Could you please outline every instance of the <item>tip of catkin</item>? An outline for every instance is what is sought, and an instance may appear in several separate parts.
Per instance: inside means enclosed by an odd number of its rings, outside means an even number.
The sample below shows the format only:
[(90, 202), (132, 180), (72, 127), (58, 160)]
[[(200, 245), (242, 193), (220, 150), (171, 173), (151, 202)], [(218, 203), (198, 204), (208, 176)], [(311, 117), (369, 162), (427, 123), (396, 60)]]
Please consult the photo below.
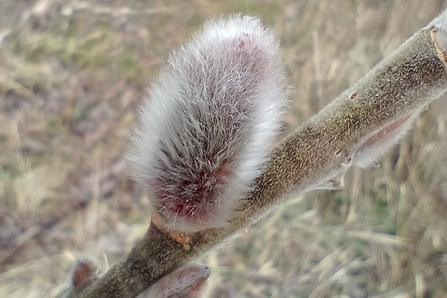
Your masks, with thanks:
[(178, 51), (173, 53), (148, 92), (148, 98), (140, 112), (140, 126), (135, 132), (129, 159), (135, 179), (142, 183), (149, 196), (155, 212), (168, 228), (184, 232), (189, 232), (225, 226), (231, 218), (234, 210), (250, 189), (256, 177), (260, 175), (278, 132), (283, 108), (286, 102), (287, 90), (284, 71), (278, 56), (278, 42), (270, 30), (263, 27), (257, 18), (238, 15), (209, 21)]

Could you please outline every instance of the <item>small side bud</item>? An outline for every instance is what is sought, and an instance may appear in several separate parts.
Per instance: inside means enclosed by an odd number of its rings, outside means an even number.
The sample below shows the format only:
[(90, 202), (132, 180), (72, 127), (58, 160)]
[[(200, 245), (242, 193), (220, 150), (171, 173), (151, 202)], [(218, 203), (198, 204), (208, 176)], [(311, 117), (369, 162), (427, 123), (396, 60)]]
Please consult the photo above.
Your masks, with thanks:
[(137, 296), (137, 298), (167, 298), (171, 297), (194, 298), (199, 298), (206, 284), (207, 279), (210, 277), (211, 269), (206, 266), (192, 266), (191, 265), (178, 269), (159, 280), (151, 287)]
[(184, 232), (189, 232), (225, 226), (231, 218), (233, 211), (252, 185), (254, 180), (260, 173), (273, 146), (276, 135), (279, 131), (281, 114), (286, 101), (287, 91), (284, 72), (278, 57), (278, 42), (270, 31), (265, 29), (257, 18), (233, 16), (206, 22), (202, 30), (178, 51), (171, 55), (169, 62), (161, 71), (158, 78), (149, 90), (149, 97), (141, 111), (141, 124), (133, 138), (133, 148), (129, 157), (135, 178), (143, 184), (149, 195), (155, 213), (169, 229)]
[(387, 153), (392, 147), (396, 145), (399, 141), (411, 128), (414, 122), (418, 117), (421, 111), (420, 109), (411, 114), (403, 117), (388, 125), (372, 135), (364, 142), (354, 155), (353, 162), (354, 164), (363, 168), (371, 166), (381, 157)]
[(96, 276), (96, 267), (91, 262), (84, 260), (78, 260), (75, 265), (72, 276), (72, 288), (75, 293), (80, 293), (83, 289), (89, 285), (95, 280)]

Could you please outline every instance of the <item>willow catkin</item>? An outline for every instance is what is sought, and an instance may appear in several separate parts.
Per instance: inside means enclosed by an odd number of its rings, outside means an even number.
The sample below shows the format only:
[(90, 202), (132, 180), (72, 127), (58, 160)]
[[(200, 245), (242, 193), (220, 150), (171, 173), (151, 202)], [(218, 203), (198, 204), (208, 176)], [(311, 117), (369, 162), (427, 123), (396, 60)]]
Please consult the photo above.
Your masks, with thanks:
[(278, 56), (278, 42), (270, 31), (264, 28), (258, 19), (251, 17), (232, 16), (207, 22), (201, 31), (179, 50), (171, 55), (168, 63), (160, 72), (158, 78), (149, 90), (148, 98), (140, 111), (141, 123), (133, 138), (133, 147), (129, 157), (135, 178), (143, 184), (150, 198), (155, 213), (169, 229), (184, 232), (193, 232), (205, 229), (225, 226), (232, 217), (232, 212), (250, 189), (254, 180), (261, 172), (279, 131), (281, 114), (286, 101), (287, 90), (284, 72)]

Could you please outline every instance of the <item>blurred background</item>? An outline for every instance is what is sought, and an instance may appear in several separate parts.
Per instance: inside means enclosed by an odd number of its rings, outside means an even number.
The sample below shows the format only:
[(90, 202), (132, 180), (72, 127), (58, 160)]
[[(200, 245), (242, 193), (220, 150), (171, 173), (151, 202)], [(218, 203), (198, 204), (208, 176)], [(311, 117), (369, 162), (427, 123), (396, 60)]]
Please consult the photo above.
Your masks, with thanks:
[[(284, 119), (286, 133), (305, 121), (436, 16), (447, 6), (447, 2), (439, 0), (334, 0), (330, 1), (284, 0), (209, 0), (159, 1), (0, 0), (0, 297), (54, 297), (69, 279), (70, 269), (77, 258), (88, 258), (103, 269), (123, 258), (148, 228), (151, 210), (142, 190), (130, 180), (124, 156), (139, 107), (145, 96), (145, 91), (170, 52), (180, 46), (207, 18), (234, 13), (255, 15), (281, 39), (281, 52), (293, 91), (288, 112)], [(339, 191), (314, 191), (290, 200), (235, 239), (198, 260), (212, 267), (212, 274), (203, 297), (447, 297), (447, 100), (445, 96), (428, 107), (406, 138), (374, 168), (364, 170), (356, 168), (350, 170), (346, 178), (346, 189)]]

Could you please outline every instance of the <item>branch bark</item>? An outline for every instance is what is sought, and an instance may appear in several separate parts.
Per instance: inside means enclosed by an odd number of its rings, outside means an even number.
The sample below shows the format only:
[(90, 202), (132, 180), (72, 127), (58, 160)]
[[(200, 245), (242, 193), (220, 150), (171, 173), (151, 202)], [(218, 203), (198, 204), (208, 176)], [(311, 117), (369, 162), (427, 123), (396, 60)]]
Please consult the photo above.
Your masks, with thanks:
[(342, 184), (343, 175), (352, 164), (362, 164), (356, 160), (365, 153), (370, 153), (368, 147), (384, 134), (398, 130), (416, 116), (423, 107), (443, 94), (447, 89), (446, 57), (447, 53), (447, 13), (444, 13), (402, 45), (355, 84), (343, 93), (307, 122), (283, 140), (276, 148), (270, 158), (265, 172), (256, 180), (255, 187), (241, 204), (228, 227), (217, 229), (210, 229), (189, 234), (180, 235), (183, 241), (178, 240), (153, 222), (142, 239), (133, 249), (127, 258), (81, 292), (77, 297), (134, 297), (143, 291), (165, 275), (232, 237), (242, 228), (250, 225), (266, 214), (290, 195), (320, 187), (336, 187)]

